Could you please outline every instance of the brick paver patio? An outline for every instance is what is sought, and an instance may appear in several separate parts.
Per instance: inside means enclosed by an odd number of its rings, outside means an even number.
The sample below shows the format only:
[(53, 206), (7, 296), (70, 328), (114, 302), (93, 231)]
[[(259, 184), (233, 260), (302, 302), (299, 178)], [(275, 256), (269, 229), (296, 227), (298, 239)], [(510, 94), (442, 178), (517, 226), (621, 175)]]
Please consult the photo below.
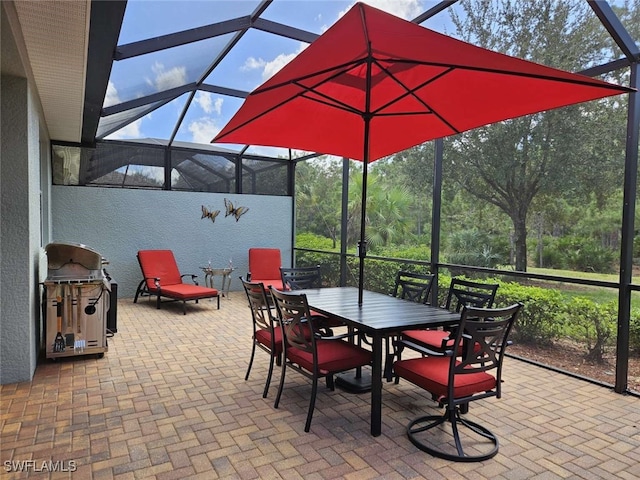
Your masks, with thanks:
[(120, 299), (118, 306), (118, 333), (109, 340), (109, 350), (101, 360), (90, 356), (41, 363), (32, 382), (0, 387), (1, 478), (156, 479), (213, 478), (356, 479), (469, 479), (640, 478), (640, 399), (616, 394), (608, 389), (511, 359), (505, 361), (503, 398), (475, 402), (469, 416), (491, 428), (501, 439), (500, 453), (484, 463), (454, 463), (434, 458), (416, 449), (404, 434), (407, 422), (422, 413), (437, 413), (436, 404), (407, 382), (383, 384), (383, 435), (374, 438), (369, 435), (369, 395), (320, 388), (310, 434), (303, 431), (310, 385), (300, 374), (289, 374), (279, 410), (272, 408), (280, 372), (276, 371), (268, 399), (261, 398), (268, 356), (257, 351), (251, 378), (243, 381), (250, 350), (250, 314), (243, 292), (232, 292), (218, 311), (208, 299), (189, 306), (186, 317), (176, 303), (157, 311), (151, 301), (133, 304), (131, 299)]

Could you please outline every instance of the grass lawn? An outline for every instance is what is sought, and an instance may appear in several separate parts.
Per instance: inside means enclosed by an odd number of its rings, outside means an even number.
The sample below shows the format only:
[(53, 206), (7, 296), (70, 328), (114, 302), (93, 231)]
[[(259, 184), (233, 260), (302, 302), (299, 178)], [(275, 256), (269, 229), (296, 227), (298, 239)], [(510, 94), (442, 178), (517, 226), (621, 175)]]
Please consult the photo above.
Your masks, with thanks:
[[(566, 296), (573, 297), (579, 296), (588, 298), (597, 303), (604, 303), (618, 300), (618, 289), (599, 287), (551, 282), (540, 280), (535, 281), (542, 286), (560, 289)], [(600, 281), (619, 282), (619, 274), (606, 274), (575, 271), (538, 268), (530, 267), (527, 272), (542, 274), (593, 280)], [(636, 306), (640, 307), (640, 292), (632, 292), (632, 306)], [(634, 275), (633, 282), (636, 283), (640, 281), (640, 277)]]

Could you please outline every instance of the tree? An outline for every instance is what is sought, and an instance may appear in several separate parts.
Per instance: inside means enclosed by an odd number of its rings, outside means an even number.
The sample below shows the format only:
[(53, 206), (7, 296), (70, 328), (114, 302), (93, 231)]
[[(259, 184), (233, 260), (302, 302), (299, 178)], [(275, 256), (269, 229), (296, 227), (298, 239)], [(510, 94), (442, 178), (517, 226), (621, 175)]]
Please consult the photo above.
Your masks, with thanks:
[[(513, 223), (516, 270), (527, 271), (527, 221), (530, 208), (535, 197), (540, 194), (555, 196), (565, 194), (568, 188), (574, 193), (580, 193), (573, 179), (589, 159), (584, 152), (595, 148), (601, 140), (596, 101), (503, 122), (459, 135), (449, 141), (445, 150), (447, 157), (446, 174), (472, 195), (494, 205), (507, 214)], [(487, 48), (570, 71), (578, 71), (594, 63), (601, 63), (608, 53), (605, 47), (607, 35), (585, 2), (545, 0), (527, 1), (511, 1), (466, 0), (461, 3), (463, 14), (452, 13), (452, 19), (459, 36)]]
[(341, 161), (322, 157), (318, 160), (299, 162), (296, 167), (296, 213), (298, 230), (317, 234), (332, 239), (334, 249), (337, 245), (340, 232), (340, 221), (342, 182), (342, 166)]
[(398, 153), (384, 160), (379, 160), (372, 165), (372, 169), (389, 185), (402, 185), (411, 197), (411, 204), (409, 209), (406, 213), (414, 223), (414, 232), (418, 237), (429, 233), (431, 221), (431, 203), (433, 184), (433, 153), (434, 149), (433, 142), (428, 142)]
[[(365, 234), (371, 248), (386, 246), (392, 243), (404, 243), (411, 235), (411, 229), (412, 223), (406, 215), (411, 203), (411, 197), (406, 189), (399, 186), (393, 186), (383, 183), (375, 171), (370, 171), (368, 175), (367, 190), (366, 230)], [(362, 199), (362, 175), (361, 168), (354, 168), (351, 173), (350, 180), (348, 210), (348, 242), (349, 246), (355, 246), (360, 238), (360, 230)]]

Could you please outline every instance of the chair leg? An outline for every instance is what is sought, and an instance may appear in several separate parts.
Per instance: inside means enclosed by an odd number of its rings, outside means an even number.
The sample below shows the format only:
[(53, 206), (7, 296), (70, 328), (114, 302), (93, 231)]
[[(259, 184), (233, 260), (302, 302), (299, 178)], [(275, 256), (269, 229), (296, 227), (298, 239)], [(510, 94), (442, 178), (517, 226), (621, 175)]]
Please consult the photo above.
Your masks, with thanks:
[[(461, 416), (458, 408), (452, 409), (447, 408), (444, 414), (439, 416), (423, 416), (412, 421), (407, 428), (407, 434), (412, 444), (421, 450), (434, 456), (448, 460), (462, 462), (474, 462), (483, 461), (493, 457), (498, 453), (499, 446), (497, 437), (486, 428)], [(459, 426), (464, 426), (481, 438), (488, 440), (489, 449), (480, 454), (472, 455), (465, 453), (459, 430)], [(433, 442), (425, 443), (417, 435), (445, 423), (451, 423), (451, 433), (455, 447), (456, 453), (450, 452), (439, 448), (447, 443), (438, 435), (434, 435)], [(475, 441), (474, 445), (476, 449), (480, 450), (479, 441)], [(465, 438), (470, 436), (465, 434)]]
[(329, 374), (325, 377), (326, 379), (326, 384), (327, 388), (331, 391), (335, 391), (335, 387), (334, 378), (333, 374)]
[[(186, 315), (187, 311), (186, 313), (186, 301), (183, 301), (183, 315)], [(197, 304), (197, 299), (196, 302)]]
[(266, 398), (268, 394), (268, 391), (270, 384), (272, 376), (274, 364), (274, 355), (272, 352), (270, 355), (269, 369), (268, 372), (263, 393), (263, 398)]
[(161, 298), (160, 294), (157, 294), (156, 307), (157, 309), (161, 309)]
[(144, 293), (146, 279), (143, 279), (139, 284), (136, 291), (134, 299), (134, 303), (138, 303), (137, 302), (138, 297)]
[(256, 347), (255, 342), (254, 340), (252, 343), (252, 349), (250, 359), (248, 365), (248, 366), (245, 377), (245, 381), (247, 381), (249, 377), (252, 366), (253, 361), (254, 359)]
[[(401, 359), (401, 355), (404, 348), (400, 342), (398, 337), (398, 341), (395, 346), (395, 353), (396, 361), (400, 361)], [(400, 377), (397, 375), (395, 375), (395, 379), (394, 384), (399, 384)], [(391, 367), (392, 371), (393, 371), (393, 366)]]
[(315, 406), (315, 402), (317, 393), (318, 381), (317, 375), (314, 375), (312, 381), (312, 389), (309, 407), (307, 418), (304, 431), (309, 433), (313, 414)]
[(282, 364), (281, 377), (280, 381), (276, 398), (274, 404), (274, 408), (278, 408), (283, 388), (285, 379), (286, 367), (286, 359), (283, 353)]

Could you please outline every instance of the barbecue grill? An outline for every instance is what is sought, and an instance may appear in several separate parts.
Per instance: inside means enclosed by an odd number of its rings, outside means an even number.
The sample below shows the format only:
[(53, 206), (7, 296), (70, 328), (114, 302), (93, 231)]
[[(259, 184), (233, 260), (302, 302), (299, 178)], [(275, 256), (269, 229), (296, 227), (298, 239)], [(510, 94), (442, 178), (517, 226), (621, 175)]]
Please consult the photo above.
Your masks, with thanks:
[(106, 323), (110, 302), (111, 288), (108, 276), (102, 266), (107, 263), (99, 253), (83, 244), (55, 242), (49, 244), (45, 247), (48, 265), (48, 274), (44, 284), (44, 301), (46, 345), (46, 358), (53, 358), (79, 355), (98, 354), (101, 358), (108, 349), (106, 334)]

